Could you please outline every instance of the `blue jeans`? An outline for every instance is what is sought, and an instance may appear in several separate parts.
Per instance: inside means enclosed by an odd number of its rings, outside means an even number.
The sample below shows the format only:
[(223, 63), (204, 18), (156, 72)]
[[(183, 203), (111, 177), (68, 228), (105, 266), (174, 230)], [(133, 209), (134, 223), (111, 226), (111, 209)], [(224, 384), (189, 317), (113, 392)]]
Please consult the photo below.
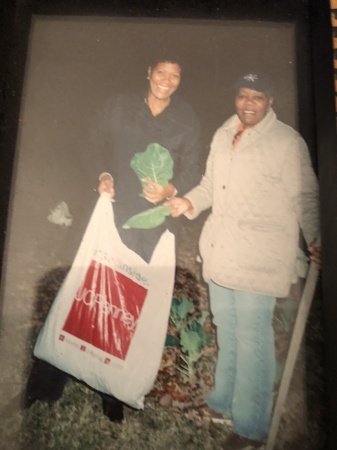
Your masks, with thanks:
[(268, 432), (273, 402), (273, 388), (276, 368), (275, 359), (274, 334), (272, 324), (273, 312), (276, 299), (273, 297), (224, 288), (211, 281), (209, 285), (211, 309), (213, 316), (213, 321), (217, 328), (218, 357), (215, 375), (215, 387), (207, 401), (208, 405), (225, 416), (233, 420), (234, 432), (244, 437), (259, 440), (265, 438)]

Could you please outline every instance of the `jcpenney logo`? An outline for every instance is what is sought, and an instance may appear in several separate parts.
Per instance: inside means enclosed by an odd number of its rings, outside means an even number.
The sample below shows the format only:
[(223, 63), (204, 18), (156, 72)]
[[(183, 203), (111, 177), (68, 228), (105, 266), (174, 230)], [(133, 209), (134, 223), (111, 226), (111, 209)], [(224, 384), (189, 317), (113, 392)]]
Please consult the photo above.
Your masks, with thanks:
[(97, 305), (99, 309), (104, 315), (109, 316), (114, 320), (120, 320), (123, 324), (132, 334), (135, 330), (137, 323), (134, 316), (129, 312), (115, 305), (110, 303), (107, 298), (107, 295), (103, 293), (99, 293), (85, 287), (78, 291), (74, 300), (81, 302), (88, 307), (91, 308)]

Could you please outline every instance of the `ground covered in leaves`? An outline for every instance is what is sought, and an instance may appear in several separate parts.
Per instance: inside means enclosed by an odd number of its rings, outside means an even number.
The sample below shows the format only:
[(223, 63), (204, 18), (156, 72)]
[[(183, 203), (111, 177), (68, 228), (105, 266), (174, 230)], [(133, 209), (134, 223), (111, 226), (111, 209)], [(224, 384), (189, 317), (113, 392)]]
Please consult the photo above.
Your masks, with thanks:
[[(189, 354), (180, 343), (181, 331), (171, 319), (167, 330), (171, 338), (164, 352), (161, 365), (153, 390), (147, 397), (143, 412), (125, 407), (125, 421), (121, 424), (111, 423), (102, 413), (101, 400), (97, 393), (70, 377), (61, 399), (51, 405), (44, 402), (36, 402), (27, 410), (22, 410), (22, 392), (0, 404), (0, 450), (43, 450), (47, 449), (64, 450), (115, 450), (146, 449), (150, 450), (211, 449), (226, 449), (226, 439), (231, 433), (231, 422), (221, 425), (212, 423), (205, 407), (205, 400), (213, 385), (213, 375), (217, 352), (215, 334), (209, 311), (207, 289), (201, 279), (200, 266), (191, 252), (185, 251), (184, 258), (180, 258), (175, 281), (174, 298), (177, 303), (187, 299), (192, 305), (185, 317), (183, 325), (193, 322), (193, 330), (201, 336), (199, 354), (188, 361)], [(318, 450), (324, 448), (324, 401), (322, 351), (322, 336), (319, 297), (314, 302), (310, 316), (304, 345), (297, 363), (280, 427), (275, 450)], [(274, 324), (278, 372), (275, 389), (280, 381), (296, 311), (300, 286), (296, 286), (287, 300), (278, 300), (275, 312)], [(31, 346), (52, 301), (69, 268), (59, 267), (42, 276), (36, 290), (35, 313), (31, 324)], [(27, 377), (32, 359), (28, 356), (26, 372)]]

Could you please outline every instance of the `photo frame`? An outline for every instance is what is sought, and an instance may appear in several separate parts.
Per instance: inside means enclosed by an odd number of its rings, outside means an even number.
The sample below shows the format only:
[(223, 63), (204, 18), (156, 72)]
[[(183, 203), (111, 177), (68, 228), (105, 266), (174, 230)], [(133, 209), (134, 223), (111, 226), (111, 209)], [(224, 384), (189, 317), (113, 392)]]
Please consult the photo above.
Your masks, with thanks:
[[(2, 267), (3, 277), (8, 277), (8, 263), (9, 251), (5, 244), (13, 235), (11, 224), (14, 205), (13, 192), (20, 196), (24, 196), (29, 187), (20, 184), (17, 179), (20, 162), (18, 151), (24, 140), (22, 129), (23, 94), (29, 92), (27, 84), (28, 63), (35, 47), (31, 46), (32, 26), (44, 26), (51, 16), (60, 24), (65, 16), (71, 21), (70, 36), (75, 27), (92, 17), (94, 23), (107, 24), (111, 18), (115, 19), (115, 29), (121, 24), (134, 23), (162, 24), (167, 33), (167, 24), (173, 24), (178, 28), (191, 24), (198, 29), (198, 37), (202, 32), (201, 27), (221, 28), (224, 23), (236, 23), (240, 26), (256, 22), (262, 31), (264, 23), (274, 24), (267, 32), (274, 31), (285, 23), (291, 26), (295, 45), (292, 51), (296, 68), (287, 69), (278, 80), (278, 86), (283, 90), (292, 78), (294, 90), (288, 98), (285, 94), (280, 109), (282, 120), (287, 121), (300, 131), (308, 144), (315, 167), (319, 172), (322, 206), (322, 237), (323, 247), (328, 249), (324, 256), (324, 268), (317, 302), (323, 305), (323, 321), (326, 325), (324, 346), (327, 357), (326, 370), (327, 388), (332, 390), (335, 371), (333, 360), (334, 327), (333, 322), (335, 311), (332, 299), (336, 288), (333, 274), (337, 263), (333, 251), (336, 234), (331, 221), (336, 212), (331, 192), (336, 192), (334, 154), (335, 132), (332, 65), (330, 69), (328, 55), (322, 49), (322, 39), (325, 46), (329, 46), (328, 2), (300, 1), (295, 5), (291, 2), (266, 2), (261, 0), (252, 2), (240, 1), (231, 6), (219, 2), (211, 6), (204, 2), (187, 2), (183, 5), (171, 3), (166, 6), (139, 6), (137, 2), (116, 2), (112, 8), (103, 2), (74, 2), (70, 5), (57, 2), (30, 2), (24, 5), (6, 6), (3, 20), (8, 33), (2, 51), (7, 63), (2, 70), (4, 91), (2, 111), (3, 122), (1, 143), (5, 151), (1, 152), (1, 208), (4, 213), (1, 217), (1, 249), (5, 255)], [(206, 58), (206, 67), (197, 67), (196, 79), (207, 86), (207, 77), (211, 71), (219, 76), (222, 68), (215, 68), (209, 63), (216, 57), (211, 55)], [(197, 99), (193, 97), (196, 87), (184, 86), (184, 95), (194, 102), (194, 109), (201, 111), (206, 100), (202, 95)], [(328, 438), (332, 440), (334, 427), (333, 411), (335, 407), (334, 396), (330, 395), (327, 407), (330, 419), (326, 427)], [(215, 122), (205, 125), (204, 138), (206, 148), (216, 127)], [(219, 121), (218, 126), (230, 113), (229, 105), (227, 110), (213, 112)], [(36, 248), (28, 243), (25, 264), (27, 268)], [(42, 189), (46, 179), (45, 175), (49, 165), (41, 166), (42, 170), (40, 183), (37, 187)], [(2, 311), (9, 306), (7, 294), (2, 296)], [(22, 238), (22, 243), (34, 239), (34, 235), (27, 232)], [(226, 93), (229, 97), (230, 90), (226, 87), (224, 92), (218, 95), (219, 106)], [(49, 170), (52, 178), (56, 162), (51, 160)], [(34, 222), (27, 208), (27, 226)], [(122, 73), (123, 82), (130, 82), (131, 78), (128, 74)], [(35, 80), (43, 91), (43, 76)], [(235, 52), (231, 49), (231, 64), (235, 66)], [(28, 197), (29, 201), (35, 201), (36, 192), (31, 192)], [(18, 307), (16, 295), (9, 309)], [(218, 43), (226, 38), (215, 37), (213, 42)], [(56, 233), (61, 245), (63, 233)], [(15, 273), (11, 272), (12, 282), (16, 284)], [(216, 80), (212, 88), (220, 86), (220, 81)], [(74, 249), (68, 247), (70, 260)], [(73, 120), (77, 112), (72, 110), (70, 115)], [(252, 36), (246, 35), (246, 42), (253, 40)], [(53, 204), (63, 195), (56, 195)], [(26, 161), (22, 167), (28, 167), (30, 161)], [(261, 55), (262, 49), (257, 48), (257, 55)], [(69, 160), (65, 165), (70, 166), (74, 163)], [(210, 103), (217, 95), (213, 92)], [(201, 122), (207, 123), (206, 114)], [(228, 87), (230, 77), (225, 78)], [(57, 111), (55, 121), (60, 116)], [(80, 229), (84, 229), (84, 219)], [(99, 95), (103, 98), (103, 89)], [(274, 37), (274, 42), (281, 42)], [(21, 286), (23, 293), (26, 286)], [(241, 68), (239, 63), (236, 72)], [(4, 317), (2, 314), (2, 330)]]

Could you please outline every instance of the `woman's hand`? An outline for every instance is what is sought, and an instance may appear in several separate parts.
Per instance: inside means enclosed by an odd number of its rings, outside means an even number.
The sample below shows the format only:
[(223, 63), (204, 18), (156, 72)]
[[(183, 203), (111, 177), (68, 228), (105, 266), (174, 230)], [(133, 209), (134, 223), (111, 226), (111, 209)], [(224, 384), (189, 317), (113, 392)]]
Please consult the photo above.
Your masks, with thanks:
[(322, 265), (321, 254), (322, 253), (321, 246), (317, 245), (317, 240), (316, 238), (309, 244), (308, 249), (309, 253), (310, 251), (310, 260), (314, 262), (317, 266), (320, 271)]
[(193, 211), (193, 206), (191, 202), (186, 198), (185, 198), (176, 197), (164, 203), (164, 205), (169, 207), (170, 208), (172, 217), (178, 217), (188, 211)]
[(109, 193), (112, 202), (114, 202), (115, 191), (114, 190), (114, 183), (113, 179), (111, 175), (107, 173), (100, 176), (100, 182), (98, 186), (97, 191), (101, 194), (105, 192), (105, 193)]
[(172, 196), (175, 192), (175, 188), (170, 182), (165, 188), (159, 184), (148, 179), (142, 179), (143, 184), (144, 182), (143, 190), (146, 199), (150, 202), (155, 204), (160, 202), (165, 199)]

